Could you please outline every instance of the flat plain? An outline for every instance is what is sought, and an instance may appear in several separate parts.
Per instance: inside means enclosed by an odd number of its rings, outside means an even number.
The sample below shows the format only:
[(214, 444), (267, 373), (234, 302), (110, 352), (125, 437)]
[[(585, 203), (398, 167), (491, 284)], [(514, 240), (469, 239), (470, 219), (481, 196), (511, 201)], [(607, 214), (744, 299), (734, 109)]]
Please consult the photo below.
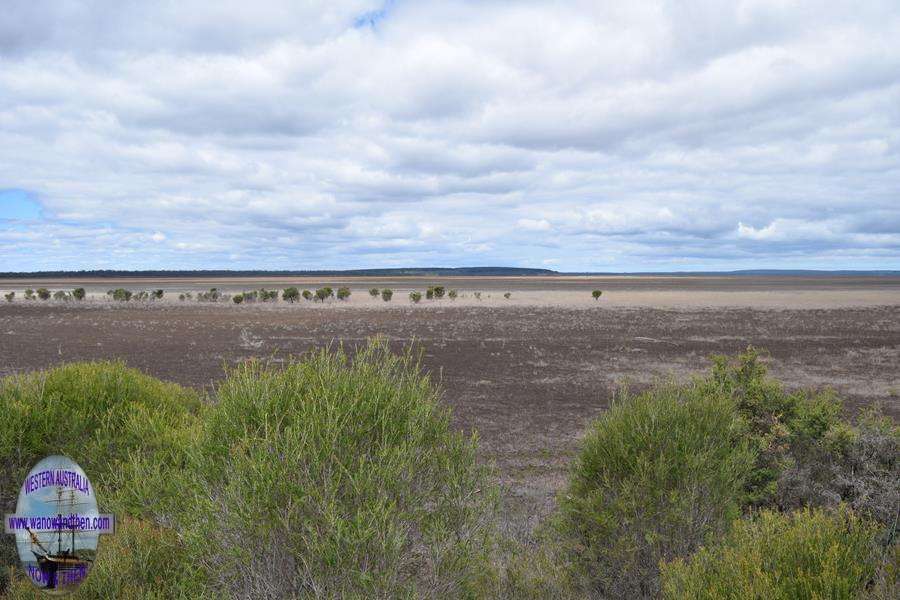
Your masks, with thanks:
[[(277, 362), (329, 344), (359, 345), (370, 336), (385, 335), (397, 349), (416, 343), (423, 353), (423, 365), (441, 385), (457, 428), (478, 432), (482, 459), (495, 463), (515, 525), (530, 529), (546, 515), (563, 485), (582, 432), (624, 385), (636, 391), (663, 377), (685, 378), (708, 367), (711, 354), (734, 354), (752, 345), (767, 351), (770, 371), (791, 389), (833, 387), (844, 399), (849, 413), (877, 402), (892, 416), (900, 418), (900, 277), (852, 276), (607, 277), (409, 278), (89, 280), (0, 280), (0, 292), (17, 291), (14, 302), (0, 302), (0, 376), (77, 360), (118, 359), (157, 377), (209, 390), (227, 366), (254, 356)], [(178, 301), (178, 294), (218, 288), (225, 295), (262, 287), (281, 289), (290, 285), (310, 290), (323, 285), (351, 287), (349, 301), (253, 303)], [(23, 300), (25, 287), (70, 290), (79, 285), (88, 289), (86, 301)], [(117, 303), (106, 297), (105, 290), (118, 287), (136, 290), (165, 289), (162, 301)], [(408, 293), (435, 284), (458, 290), (459, 298), (410, 303)], [(371, 287), (394, 289), (392, 302), (368, 295)], [(604, 291), (599, 301), (590, 297), (593, 288)]]

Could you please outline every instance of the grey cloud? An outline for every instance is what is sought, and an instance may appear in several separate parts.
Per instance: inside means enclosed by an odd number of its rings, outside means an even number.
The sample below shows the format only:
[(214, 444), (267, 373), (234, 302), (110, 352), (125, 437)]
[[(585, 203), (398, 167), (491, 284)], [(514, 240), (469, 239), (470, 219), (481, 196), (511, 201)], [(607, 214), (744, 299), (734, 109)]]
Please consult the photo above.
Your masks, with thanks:
[(0, 225), (0, 270), (108, 267), (368, 267), (417, 263), (550, 265), (573, 270), (779, 266), (900, 268), (898, 197), (900, 182), (900, 15), (891, 1), (603, 2), (392, 2), (385, 12), (383, 1), (170, 3), (12, 0), (0, 25), (0, 187), (28, 190), (44, 209), (40, 221)]

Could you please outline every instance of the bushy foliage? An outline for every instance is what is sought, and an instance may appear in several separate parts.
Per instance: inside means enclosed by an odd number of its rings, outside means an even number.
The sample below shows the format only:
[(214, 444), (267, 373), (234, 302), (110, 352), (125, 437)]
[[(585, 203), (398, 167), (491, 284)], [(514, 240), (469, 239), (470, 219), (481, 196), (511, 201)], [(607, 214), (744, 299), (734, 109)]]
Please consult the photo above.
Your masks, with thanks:
[(458, 295), (458, 291), (455, 289), (450, 289), (447, 294), (449, 299), (453, 300), (457, 299)]
[(437, 299), (441, 299), (444, 297), (445, 293), (445, 287), (443, 286), (435, 286), (433, 289), (434, 293), (434, 297)]
[(350, 289), (347, 287), (340, 287), (337, 291), (337, 299), (343, 301), (350, 297), (351, 293)]
[(72, 290), (71, 294), (74, 299), (80, 301), (85, 299), (86, 295), (86, 291), (84, 287), (79, 287)]
[(511, 292), (507, 292), (503, 294), (503, 295), (505, 299), (509, 299), (511, 296)]
[(113, 300), (122, 302), (126, 302), (131, 300), (133, 293), (129, 290), (122, 288), (118, 288), (113, 290), (109, 290), (107, 293)]
[(218, 302), (220, 298), (220, 293), (217, 288), (210, 288), (210, 290), (206, 292), (198, 292), (197, 296), (197, 300), (201, 302)]
[(418, 303), (420, 302), (422, 298), (422, 294), (420, 292), (416, 291), (412, 291), (409, 295), (410, 301), (414, 303)]
[(331, 296), (330, 288), (318, 288), (315, 293), (315, 299), (320, 302), (324, 302), (327, 298)]
[(163, 298), (164, 294), (165, 293), (163, 289), (155, 289), (157, 290), (153, 290), (151, 294), (153, 299), (158, 300)]
[[(103, 490), (101, 510), (155, 520), (157, 510), (165, 506), (167, 498), (177, 497), (177, 491), (170, 488), (170, 471), (184, 465), (183, 450), (192, 437), (199, 400), (194, 392), (144, 375), (117, 362), (74, 363), (46, 371), (0, 378), (0, 410), (5, 417), (0, 422), (0, 506), (14, 507), (21, 482), (31, 467), (46, 455), (61, 454), (72, 457), (84, 468), (97, 488)], [(12, 536), (1, 536), (0, 543), (6, 565), (17, 564)], [(112, 553), (100, 552), (96, 568), (122, 558)], [(95, 597), (120, 597), (113, 589)], [(1, 569), (0, 578), (12, 571)], [(0, 579), (0, 592), (6, 583)]]
[(804, 506), (835, 506), (841, 502), (847, 502), (854, 508), (885, 523), (889, 521), (900, 504), (900, 460), (897, 450), (900, 445), (900, 433), (890, 419), (881, 418), (877, 412), (866, 412), (856, 426), (841, 418), (842, 408), (840, 399), (830, 390), (814, 393), (804, 391), (786, 392), (778, 381), (769, 378), (759, 352), (751, 348), (734, 359), (718, 356), (713, 358), (714, 366), (704, 385), (711, 392), (722, 392), (734, 397), (739, 412), (748, 421), (751, 438), (758, 451), (757, 465), (747, 487), (753, 505), (789, 509)]
[(759, 598), (793, 600), (811, 600), (823, 598), (857, 598), (873, 580), (881, 559), (881, 551), (876, 541), (877, 527), (846, 509), (834, 511), (804, 509), (788, 514), (765, 510), (754, 519), (739, 520), (724, 540), (699, 550), (692, 558), (676, 560), (662, 567), (664, 597), (673, 600), (705, 600)]
[(244, 300), (244, 296), (241, 292), (232, 296), (232, 302), (235, 304), (241, 304)]
[(434, 288), (433, 286), (429, 286), (426, 290), (426, 294), (425, 295), (426, 299), (430, 300), (434, 298)]
[(306, 300), (308, 301), (312, 299), (313, 299), (313, 295), (311, 291), (304, 289), (302, 293), (302, 297)]
[(592, 296), (594, 300), (598, 300), (602, 295), (602, 291), (600, 290), (593, 290), (592, 292)]
[(13, 291), (7, 292), (9, 293), (4, 294), (4, 296), (7, 302), (13, 302), (15, 296), (15, 292)]
[(785, 511), (805, 506), (834, 506), (844, 502), (858, 513), (879, 522), (886, 527), (894, 527), (900, 507), (900, 430), (890, 417), (883, 416), (878, 407), (872, 407), (862, 414), (855, 425), (844, 422), (833, 424), (817, 439), (807, 439), (791, 444), (788, 457), (778, 477), (774, 504)]
[(380, 292), (378, 288), (371, 288), (369, 291), (370, 296), (374, 298), (379, 296)]
[(149, 292), (145, 291), (140, 291), (135, 294), (134, 293), (133, 299), (137, 301), (144, 301), (150, 298), (150, 296)]
[(387, 302), (391, 301), (393, 294), (393, 290), (389, 289), (390, 288), (386, 288), (381, 291), (381, 296), (383, 301)]
[(687, 385), (661, 384), (638, 396), (623, 395), (589, 430), (572, 472), (570, 485), (561, 503), (560, 531), (569, 544), (571, 560), (577, 572), (582, 573), (591, 592), (610, 597), (652, 597), (658, 593), (658, 566), (661, 561), (689, 555), (711, 534), (721, 533), (738, 514), (745, 499), (745, 486), (754, 466), (755, 452), (745, 441), (746, 425), (738, 415), (732, 399), (724, 393), (710, 393), (696, 382)]
[(37, 297), (42, 300), (48, 300), (51, 296), (51, 292), (46, 288), (37, 288), (36, 293)]
[(232, 597), (459, 597), (483, 575), (486, 523), (492, 507), (492, 488), (476, 461), (474, 441), (452, 431), (447, 414), (437, 403), (437, 391), (419, 371), (412, 355), (392, 356), (385, 342), (378, 341), (358, 351), (352, 360), (341, 350), (316, 352), (300, 363), (277, 369), (252, 361), (230, 371), (205, 419), (199, 442), (190, 512), (185, 515), (182, 531), (196, 561), (217, 593)]
[(29, 288), (25, 290), (24, 291), (24, 296), (26, 300), (33, 300), (35, 297), (35, 293), (33, 289)]
[(282, 299), (291, 303), (293, 303), (299, 299), (300, 295), (298, 288), (294, 287), (290, 287), (283, 290), (282, 295)]
[(68, 293), (62, 290), (58, 290), (53, 293), (53, 299), (60, 301), (67, 301), (71, 298)]
[(258, 292), (258, 298), (263, 302), (277, 301), (279, 295), (277, 290), (268, 290), (264, 288), (260, 288)]

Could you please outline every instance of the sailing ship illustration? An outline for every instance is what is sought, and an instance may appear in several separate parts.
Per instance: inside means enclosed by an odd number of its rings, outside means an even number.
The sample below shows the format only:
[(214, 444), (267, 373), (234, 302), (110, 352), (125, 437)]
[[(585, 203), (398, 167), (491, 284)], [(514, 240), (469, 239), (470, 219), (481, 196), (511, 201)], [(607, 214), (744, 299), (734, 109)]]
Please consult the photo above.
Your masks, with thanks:
[[(75, 502), (74, 490), (69, 490), (68, 498), (64, 500), (62, 488), (57, 488), (56, 506), (57, 510), (57, 525), (54, 530), (41, 533), (46, 537), (43, 542), (37, 533), (26, 527), (31, 541), (31, 552), (35, 557), (40, 573), (40, 580), (48, 590), (54, 590), (78, 583), (86, 576), (89, 567), (93, 560), (84, 554), (84, 548), (75, 543), (84, 535), (73, 527), (66, 527), (66, 518), (78, 511), (74, 510), (82, 504)], [(55, 551), (52, 550), (55, 541)]]

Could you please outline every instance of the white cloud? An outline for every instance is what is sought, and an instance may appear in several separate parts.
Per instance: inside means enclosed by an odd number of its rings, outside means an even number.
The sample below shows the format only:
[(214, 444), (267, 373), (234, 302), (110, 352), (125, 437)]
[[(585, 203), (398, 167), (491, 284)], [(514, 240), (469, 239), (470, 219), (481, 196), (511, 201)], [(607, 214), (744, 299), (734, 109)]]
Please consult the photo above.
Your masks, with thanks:
[(301, 3), (282, 1), (163, 4), (126, 2), (13, 0), (0, 23), (0, 188), (24, 189), (42, 206), (44, 218), (26, 226), (0, 223), (0, 241), (14, 252), (0, 254), (0, 271), (51, 268), (225, 267), (312, 268), (423, 264), (541, 264), (551, 254), (560, 270), (611, 270), (792, 265), (900, 268), (900, 45), (900, 14), (892, 1), (592, 2), (379, 2), (363, 0)]

